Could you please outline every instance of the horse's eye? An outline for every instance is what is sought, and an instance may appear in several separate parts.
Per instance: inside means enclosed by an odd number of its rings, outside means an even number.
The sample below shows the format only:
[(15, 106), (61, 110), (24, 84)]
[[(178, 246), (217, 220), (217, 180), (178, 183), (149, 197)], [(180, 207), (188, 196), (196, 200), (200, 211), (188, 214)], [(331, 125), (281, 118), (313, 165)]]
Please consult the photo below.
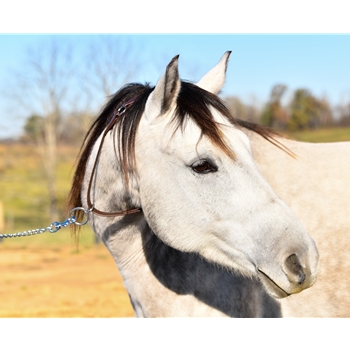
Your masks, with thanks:
[(214, 166), (211, 164), (206, 160), (200, 160), (196, 162), (190, 167), (197, 173), (204, 174), (211, 172), (215, 172), (219, 169), (215, 166)]

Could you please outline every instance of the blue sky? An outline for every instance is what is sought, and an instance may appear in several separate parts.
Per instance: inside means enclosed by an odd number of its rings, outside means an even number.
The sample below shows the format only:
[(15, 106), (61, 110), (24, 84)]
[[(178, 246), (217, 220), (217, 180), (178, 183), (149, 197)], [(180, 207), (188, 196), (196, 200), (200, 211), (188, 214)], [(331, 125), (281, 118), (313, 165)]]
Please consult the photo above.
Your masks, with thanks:
[[(255, 35), (249, 34), (243, 35), (235, 34), (163, 35), (126, 35), (134, 48), (140, 47), (139, 60), (141, 67), (135, 81), (156, 83), (168, 62), (174, 56), (180, 53), (180, 75), (185, 79), (196, 81), (218, 62), (223, 53), (228, 50), (232, 50), (227, 76), (226, 84), (223, 90), (223, 95), (235, 95), (247, 102), (256, 101), (263, 104), (268, 98), (272, 86), (277, 83), (287, 84), (289, 94), (296, 88), (308, 88), (318, 97), (325, 96), (334, 104), (350, 100), (350, 35)], [(52, 39), (52, 35), (0, 35), (0, 89), (6, 89), (7, 82), (13, 77), (13, 72), (22, 68), (27, 58), (28, 48), (39, 47)], [(13, 110), (13, 105), (7, 99), (5, 94), (0, 94), (0, 138), (20, 133), (25, 115), (19, 117)], [(54, 35), (60, 44), (68, 42), (82, 52), (91, 38), (91, 35)]]

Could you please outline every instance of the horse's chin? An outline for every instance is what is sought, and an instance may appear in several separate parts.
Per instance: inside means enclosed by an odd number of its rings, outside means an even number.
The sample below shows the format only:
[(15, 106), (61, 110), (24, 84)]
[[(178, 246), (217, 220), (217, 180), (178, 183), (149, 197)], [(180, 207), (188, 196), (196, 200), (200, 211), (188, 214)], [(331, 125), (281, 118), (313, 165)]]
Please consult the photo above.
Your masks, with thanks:
[(258, 269), (259, 275), (259, 277), (261, 281), (268, 293), (269, 294), (273, 297), (277, 299), (287, 298), (290, 294), (289, 294), (284, 290), (276, 283), (266, 274), (262, 271)]

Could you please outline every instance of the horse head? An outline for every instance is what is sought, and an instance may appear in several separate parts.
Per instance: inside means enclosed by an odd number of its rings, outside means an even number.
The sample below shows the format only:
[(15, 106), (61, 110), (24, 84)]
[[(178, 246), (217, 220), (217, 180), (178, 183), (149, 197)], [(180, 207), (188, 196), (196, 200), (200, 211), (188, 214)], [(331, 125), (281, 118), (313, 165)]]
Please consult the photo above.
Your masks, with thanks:
[[(259, 278), (270, 294), (277, 298), (282, 298), (312, 286), (316, 279), (318, 268), (318, 252), (314, 242), (307, 233), (291, 210), (275, 193), (258, 169), (254, 161), (249, 140), (217, 94), (224, 84), (228, 59), (231, 52), (227, 52), (216, 66), (196, 84), (180, 81), (178, 69), (178, 56), (173, 58), (155, 87), (129, 85), (119, 92), (106, 108), (106, 115), (110, 116), (116, 104), (138, 96), (133, 104), (116, 123), (116, 129), (107, 135), (100, 157), (92, 188), (94, 205), (106, 211), (123, 210), (132, 207), (142, 207), (142, 214), (152, 231), (166, 244), (180, 251), (196, 253), (210, 262), (238, 272), (244, 275)], [(92, 166), (97, 156), (97, 145), (101, 143), (96, 136), (91, 142), (92, 150), (88, 154), (81, 198), (86, 198), (88, 180), (92, 175)], [(103, 130), (108, 122), (100, 122), (95, 128)]]

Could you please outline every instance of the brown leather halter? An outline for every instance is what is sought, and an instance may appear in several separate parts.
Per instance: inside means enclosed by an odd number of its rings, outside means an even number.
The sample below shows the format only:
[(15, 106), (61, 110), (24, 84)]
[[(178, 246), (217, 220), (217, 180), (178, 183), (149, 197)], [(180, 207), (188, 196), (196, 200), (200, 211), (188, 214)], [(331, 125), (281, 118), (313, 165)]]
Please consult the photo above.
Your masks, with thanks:
[(89, 209), (88, 211), (96, 214), (96, 215), (108, 217), (123, 216), (129, 214), (137, 213), (143, 210), (140, 208), (129, 209), (124, 211), (118, 212), (106, 212), (99, 210), (95, 208), (91, 201), (91, 197), (90, 197), (93, 179), (97, 166), (97, 164), (102, 148), (105, 138), (109, 131), (112, 129), (116, 122), (118, 117), (124, 113), (128, 107), (134, 103), (140, 95), (138, 95), (124, 103), (119, 108), (114, 111), (113, 115), (102, 136), (101, 142), (98, 150), (90, 178), (87, 194), (87, 202)]

